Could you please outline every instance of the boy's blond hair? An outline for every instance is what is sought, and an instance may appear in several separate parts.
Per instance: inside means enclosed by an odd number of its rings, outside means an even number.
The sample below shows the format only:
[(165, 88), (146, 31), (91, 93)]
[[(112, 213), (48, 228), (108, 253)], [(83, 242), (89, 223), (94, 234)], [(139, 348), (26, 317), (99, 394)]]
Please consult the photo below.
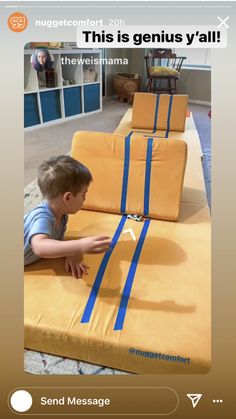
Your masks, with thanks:
[(49, 160), (42, 163), (39, 168), (38, 185), (42, 194), (44, 198), (49, 199), (53, 199), (66, 192), (71, 192), (74, 196), (80, 191), (82, 187), (88, 185), (92, 180), (92, 176), (88, 168), (78, 161), (68, 156), (63, 155), (56, 157), (50, 158)]

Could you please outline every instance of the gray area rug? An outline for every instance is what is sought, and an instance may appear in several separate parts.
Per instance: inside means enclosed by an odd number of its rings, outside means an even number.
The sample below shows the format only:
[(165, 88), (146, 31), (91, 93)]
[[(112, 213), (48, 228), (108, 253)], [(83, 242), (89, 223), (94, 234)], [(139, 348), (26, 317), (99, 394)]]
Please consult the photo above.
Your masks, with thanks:
[(49, 375), (99, 375), (127, 375), (127, 373), (125, 372), (112, 369), (102, 366), (98, 366), (94, 365), (84, 362), (65, 358), (34, 351), (29, 350), (25, 350), (24, 357), (24, 367), (25, 371), (32, 374)]
[(193, 113), (193, 117), (198, 133), (201, 143), (202, 150), (203, 154), (203, 159), (202, 163), (205, 182), (205, 185), (208, 203), (209, 208), (211, 209), (211, 120), (208, 115), (210, 108), (206, 106), (196, 105), (190, 105), (190, 109)]

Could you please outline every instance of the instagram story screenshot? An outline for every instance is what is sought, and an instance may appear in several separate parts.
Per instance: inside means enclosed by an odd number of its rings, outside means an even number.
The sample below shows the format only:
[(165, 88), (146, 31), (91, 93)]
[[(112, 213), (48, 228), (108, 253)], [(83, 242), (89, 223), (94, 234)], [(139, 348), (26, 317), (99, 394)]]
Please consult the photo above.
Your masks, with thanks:
[(0, 2), (1, 76), (1, 275), (1, 376), (0, 409), (2, 418), (26, 417), (131, 418), (154, 417), (230, 419), (234, 417), (235, 362), (236, 228), (236, 140), (235, 136), (236, 54), (236, 1), (114, 1), (15, 1)]

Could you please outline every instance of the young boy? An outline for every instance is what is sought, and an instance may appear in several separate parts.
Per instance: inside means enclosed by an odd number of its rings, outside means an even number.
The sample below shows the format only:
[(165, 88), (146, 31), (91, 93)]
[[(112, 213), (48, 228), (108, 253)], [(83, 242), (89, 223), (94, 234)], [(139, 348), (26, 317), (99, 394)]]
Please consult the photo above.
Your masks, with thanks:
[(84, 253), (101, 253), (106, 251), (109, 247), (111, 240), (106, 236), (95, 236), (73, 240), (63, 241), (69, 214), (74, 214), (80, 210), (86, 198), (86, 194), (90, 183), (92, 180), (92, 176), (88, 168), (76, 160), (68, 156), (59, 156), (42, 163), (39, 170), (38, 184), (43, 197), (45, 200), (25, 215), (24, 220), (24, 264), (27, 265), (36, 261), (42, 258), (52, 258), (65, 257), (65, 270), (72, 273), (74, 277), (79, 278), (88, 272), (88, 266), (82, 262)]

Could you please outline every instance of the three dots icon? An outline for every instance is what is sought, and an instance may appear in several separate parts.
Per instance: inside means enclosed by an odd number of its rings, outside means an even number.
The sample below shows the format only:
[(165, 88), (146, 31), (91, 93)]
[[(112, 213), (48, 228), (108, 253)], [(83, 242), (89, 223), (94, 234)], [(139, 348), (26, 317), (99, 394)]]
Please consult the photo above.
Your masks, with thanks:
[(223, 403), (223, 400), (221, 399), (213, 399), (213, 403), (218, 403), (216, 404)]

